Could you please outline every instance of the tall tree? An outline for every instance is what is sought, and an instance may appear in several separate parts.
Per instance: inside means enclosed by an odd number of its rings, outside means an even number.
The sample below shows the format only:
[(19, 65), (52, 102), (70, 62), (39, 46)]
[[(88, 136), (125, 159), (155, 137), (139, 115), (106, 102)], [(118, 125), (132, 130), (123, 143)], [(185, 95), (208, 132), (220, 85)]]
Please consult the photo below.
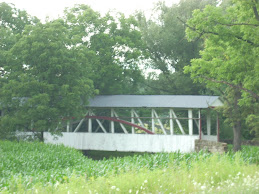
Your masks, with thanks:
[(5, 63), (5, 52), (11, 49), (13, 45), (17, 42), (21, 36), (22, 32), (23, 32), (26, 25), (33, 25), (39, 22), (39, 20), (35, 17), (28, 15), (26, 11), (24, 11), (17, 9), (13, 4), (9, 4), (2, 2), (4, 3), (0, 3), (0, 55), (0, 75), (3, 73), (2, 68)]
[(78, 47), (72, 48), (68, 46), (71, 42), (64, 21), (60, 19), (45, 24), (37, 23), (39, 24), (27, 26), (22, 34), (22, 36), (18, 41), (6, 54), (6, 62), (3, 67), (4, 75), (0, 78), (1, 84), (0, 93), (1, 107), (4, 111), (4, 115), (1, 119), (2, 128), (13, 131), (18, 129), (19, 130), (46, 131), (47, 130), (54, 132), (57, 127), (59, 122), (66, 117), (77, 117), (82, 115), (84, 111), (84, 105), (89, 97), (93, 95), (93, 83), (87, 76), (90, 71), (89, 64), (87, 58), (87, 51), (83, 50)]
[(140, 23), (140, 27), (144, 40), (147, 45), (147, 49), (150, 53), (150, 61), (149, 68), (161, 71), (161, 75), (155, 80), (150, 79), (148, 86), (150, 87), (158, 93), (183, 94), (194, 94), (205, 93), (205, 87), (201, 84), (198, 83), (194, 84), (189, 75), (183, 73), (183, 67), (190, 64), (190, 59), (199, 57), (199, 51), (202, 47), (203, 41), (199, 39), (193, 42), (188, 42), (185, 36), (185, 27), (178, 18), (185, 20), (191, 18), (192, 11), (195, 9), (201, 9), (209, 4), (216, 5), (216, 0), (181, 0), (178, 4), (174, 4), (169, 7), (162, 2), (158, 3), (155, 9), (154, 15), (158, 15), (157, 17), (147, 20), (143, 14), (139, 14), (138, 19)]
[(113, 15), (108, 13), (104, 16), (101, 16), (100, 13), (93, 11), (88, 5), (78, 5), (65, 11), (65, 20), (68, 26), (73, 44), (91, 50), (92, 73), (90, 75), (94, 83), (95, 88), (99, 90), (100, 94), (135, 94), (138, 90), (138, 83), (140, 83), (143, 77), (137, 64), (146, 56), (141, 52), (143, 45), (141, 38), (141, 34), (137, 28), (137, 21), (132, 17), (127, 18), (122, 14)]
[(0, 3), (0, 24), (1, 28), (7, 28), (11, 30), (14, 34), (21, 34), (23, 31), (26, 25), (30, 25), (40, 22), (38, 21), (40, 20), (35, 17), (29, 15), (26, 11), (18, 9), (12, 4), (8, 4), (3, 2), (4, 3)]
[(241, 1), (243, 0), (234, 0), (232, 5), (226, 8), (220, 7), (207, 6), (203, 11), (197, 10), (194, 11), (192, 19), (189, 20), (186, 25), (188, 27), (186, 31), (189, 40), (194, 40), (202, 37), (205, 41), (205, 46), (204, 50), (200, 52), (202, 58), (192, 59), (191, 66), (185, 67), (185, 72), (190, 73), (193, 79), (207, 84), (207, 86), (216, 88), (224, 94), (226, 104), (224, 110), (225, 113), (233, 127), (234, 137), (234, 151), (241, 150), (241, 134), (243, 121), (246, 119), (247, 125), (258, 133), (259, 107), (258, 103), (259, 97), (259, 60), (258, 56), (259, 50), (259, 19), (258, 12), (259, 4), (257, 0)]
[[(0, 58), (0, 87), (1, 93), (4, 84), (8, 81), (7, 79), (3, 79), (7, 72), (4, 70), (4, 66), (8, 65), (7, 64), (7, 54), (10, 50), (16, 43), (21, 37), (23, 32), (26, 25), (34, 25), (40, 21), (35, 17), (32, 17), (28, 15), (26, 11), (23, 11), (16, 8), (13, 4), (1, 3), (0, 4)], [(6, 137), (8, 130), (8, 129), (3, 126), (3, 122), (2, 121), (3, 117), (0, 117), (0, 129), (1, 133), (0, 138), (2, 137)], [(2, 113), (3, 106), (4, 106), (2, 97), (1, 99), (0, 97), (0, 104), (1, 108), (0, 109)]]

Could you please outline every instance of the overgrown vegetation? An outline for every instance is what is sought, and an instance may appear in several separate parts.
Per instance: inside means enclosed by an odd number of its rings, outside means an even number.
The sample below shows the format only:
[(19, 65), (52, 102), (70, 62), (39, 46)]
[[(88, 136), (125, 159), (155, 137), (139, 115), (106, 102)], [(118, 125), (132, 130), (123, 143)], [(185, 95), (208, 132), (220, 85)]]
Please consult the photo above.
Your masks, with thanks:
[[(14, 139), (16, 133), (21, 131), (42, 132), (46, 130), (55, 133), (59, 127), (67, 126), (59, 121), (71, 118), (80, 118), (85, 112), (83, 104), (87, 104), (88, 99), (96, 94), (155, 94), (220, 95), (225, 98), (224, 115), (231, 125), (224, 123), (224, 138), (228, 138), (229, 128), (233, 126), (234, 142), (234, 151), (240, 150), (242, 138), (259, 138), (258, 102), (259, 80), (258, 45), (259, 5), (258, 0), (223, 0), (221, 4), (216, 0), (180, 0), (178, 5), (167, 6), (161, 2), (156, 5), (154, 13), (158, 16), (148, 19), (141, 13), (127, 17), (122, 13), (114, 15), (108, 13), (103, 16), (86, 5), (77, 5), (64, 11), (64, 16), (54, 20), (43, 23), (38, 19), (17, 8), (12, 4), (0, 3), (0, 139)], [(146, 154), (106, 159), (95, 161), (84, 156), (81, 152), (63, 146), (49, 145), (37, 142), (20, 142), (0, 141), (0, 193), (7, 193), (144, 193), (197, 193), (201, 192), (240, 193), (259, 193), (259, 148), (246, 146), (240, 151), (235, 153), (231, 151), (222, 155), (212, 154), (204, 152), (183, 154), (175, 153)], [(148, 74), (142, 70), (143, 66), (151, 70), (160, 70), (160, 74)]]
[[(224, 97), (225, 105), (221, 111), (224, 112), (224, 119), (229, 122), (224, 127), (225, 132), (233, 128), (235, 151), (240, 150), (242, 138), (255, 139), (259, 137), (258, 122), (258, 91), (259, 86), (258, 55), (258, 31), (259, 19), (258, 14), (259, 4), (257, 0), (222, 0), (180, 0), (178, 4), (167, 5), (161, 1), (155, 5), (153, 13), (155, 17), (147, 18), (144, 13), (139, 12), (134, 15), (127, 17), (122, 13), (115, 14), (109, 13), (103, 15), (86, 5), (78, 5), (64, 10), (64, 16), (51, 21), (47, 20), (43, 23), (35, 17), (29, 15), (26, 11), (17, 9), (13, 4), (0, 3), (0, 135), (0, 139), (6, 139), (12, 136), (17, 129), (21, 131), (42, 132), (46, 130), (56, 134), (58, 129), (66, 126), (61, 120), (72, 118), (80, 119), (85, 113), (84, 107), (90, 98), (97, 94), (151, 94), (220, 95)], [(149, 73), (153, 71), (161, 73)], [(143, 70), (144, 66), (148, 71)]]
[(31, 191), (41, 193), (53, 192), (54, 193), (62, 193), (66, 192), (75, 193), (113, 193), (117, 192), (126, 193), (130, 192), (134, 193), (139, 192), (143, 193), (154, 192), (172, 193), (187, 192), (201, 192), (204, 190), (214, 192), (227, 192), (227, 191), (243, 193), (248, 191), (254, 193), (259, 191), (258, 185), (259, 181), (259, 148), (245, 146), (241, 152), (234, 153), (230, 152), (224, 155), (211, 154), (204, 152), (183, 154), (181, 153), (170, 153), (148, 154), (106, 159), (97, 161), (87, 158), (79, 151), (59, 145), (48, 145), (36, 142), (20, 142), (0, 141), (0, 192), (5, 193), (9, 193), (18, 192), (22, 193)]

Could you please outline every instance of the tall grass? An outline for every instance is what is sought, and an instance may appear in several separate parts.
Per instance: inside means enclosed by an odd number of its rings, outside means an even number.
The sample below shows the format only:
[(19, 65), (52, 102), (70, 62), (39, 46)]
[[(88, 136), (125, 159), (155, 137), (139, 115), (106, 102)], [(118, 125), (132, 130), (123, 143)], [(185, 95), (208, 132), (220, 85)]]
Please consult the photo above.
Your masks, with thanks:
[(58, 193), (71, 192), (86, 193), (91, 191), (93, 193), (113, 193), (118, 192), (125, 193), (130, 191), (133, 193), (140, 192), (144, 193), (153, 192), (173, 193), (182, 192), (199, 192), (211, 190), (213, 192), (223, 192), (232, 191), (242, 185), (244, 189), (240, 189), (236, 191), (246, 191), (257, 192), (259, 183), (258, 151), (258, 147), (250, 147), (246, 146), (243, 151), (235, 154), (231, 152), (223, 155), (212, 154), (204, 152), (184, 154), (178, 152), (169, 154), (167, 153), (136, 155), (120, 158), (114, 158), (97, 161), (84, 157), (81, 152), (64, 146), (50, 145), (34, 142), (34, 143), (2, 141), (0, 144), (0, 192), (25, 192), (30, 191), (42, 193), (51, 192)]

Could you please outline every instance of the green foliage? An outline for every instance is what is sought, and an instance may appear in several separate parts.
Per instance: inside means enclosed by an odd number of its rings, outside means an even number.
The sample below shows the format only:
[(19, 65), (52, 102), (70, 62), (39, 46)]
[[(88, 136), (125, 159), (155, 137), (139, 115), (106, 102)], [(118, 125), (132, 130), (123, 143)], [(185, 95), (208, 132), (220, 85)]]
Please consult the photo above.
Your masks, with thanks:
[(258, 132), (258, 125), (256, 125), (258, 118), (259, 80), (258, 45), (259, 47), (258, 31), (259, 19), (256, 15), (259, 7), (258, 1), (247, 1), (235, 0), (230, 6), (224, 7), (219, 7), (207, 6), (202, 10), (195, 10), (191, 19), (187, 23), (188, 28), (186, 30), (187, 36), (191, 41), (201, 37), (205, 40), (205, 46), (204, 50), (200, 52), (201, 58), (193, 59), (190, 66), (185, 67), (185, 72), (190, 73), (192, 78), (196, 81), (206, 83), (208, 88), (216, 88), (222, 93), (226, 104), (224, 108), (224, 112), (233, 127), (234, 131), (235, 149), (240, 149), (240, 142), (241, 126), (245, 126), (245, 121), (241, 118), (246, 118), (246, 127)]
[(14, 5), (2, 2), (1, 4), (0, 2), (0, 37), (1, 35), (0, 44), (0, 75), (2, 75), (2, 68), (5, 62), (5, 52), (12, 48), (12, 47), (21, 36), (22, 32), (23, 32), (26, 25), (33, 25), (39, 22), (39, 20), (35, 17), (28, 15), (26, 11), (23, 11), (15, 8)]
[(161, 2), (156, 5), (154, 14), (159, 16), (149, 19), (145, 18), (144, 14), (139, 14), (138, 19), (140, 23), (140, 27), (144, 41), (150, 54), (150, 60), (147, 67), (160, 71), (162, 73), (154, 80), (151, 75), (145, 84), (151, 89), (146, 91), (149, 93), (162, 94), (204, 94), (207, 92), (203, 84), (193, 83), (189, 75), (183, 74), (183, 67), (190, 64), (191, 59), (199, 57), (199, 51), (202, 47), (203, 40), (199, 40), (192, 42), (188, 42), (185, 36), (185, 27), (180, 20), (186, 20), (191, 18), (192, 11), (195, 9), (201, 9), (209, 4), (216, 5), (216, 0), (206, 0), (202, 1), (198, 0), (181, 0), (178, 4), (174, 4), (169, 7)]
[[(86, 181), (84, 177), (72, 177), (70, 183), (61, 184), (57, 184), (54, 186), (43, 187), (39, 186), (32, 190), (44, 193), (51, 190), (55, 193), (64, 193), (68, 192), (73, 193), (131, 193), (189, 193), (203, 193), (205, 189), (209, 193), (226, 193), (258, 193), (258, 188), (257, 186), (259, 177), (258, 172), (258, 168), (255, 166), (243, 166), (238, 164), (234, 164), (223, 158), (218, 159), (217, 156), (201, 162), (194, 162), (194, 167), (190, 170), (184, 166), (180, 169), (175, 169), (170, 167), (163, 169), (159, 169), (152, 171), (143, 170), (137, 173), (136, 172), (132, 172), (116, 176), (101, 177), (91, 181)], [(234, 170), (230, 174), (229, 167), (230, 167)], [(213, 171), (216, 164), (220, 169), (217, 168)], [(212, 170), (207, 173), (207, 170)], [(24, 189), (20, 190), (24, 192)]]
[(145, 57), (145, 53), (142, 52), (143, 43), (141, 37), (141, 33), (139, 32), (136, 20), (131, 15), (128, 19), (122, 14), (117, 14), (114, 16), (108, 13), (104, 16), (101, 15), (93, 10), (89, 6), (83, 5), (78, 5), (65, 11), (65, 20), (70, 33), (69, 34), (72, 41), (72, 45), (76, 45), (83, 49), (89, 49), (92, 53), (88, 55), (92, 66), (92, 71), (89, 75), (92, 80), (93, 80), (95, 88), (98, 89), (100, 94), (136, 94), (138, 91), (138, 86), (144, 78), (138, 66)]
[[(4, 70), (4, 66), (6, 66), (7, 62), (7, 56), (9, 51), (21, 37), (21, 35), (24, 31), (26, 25), (33, 25), (39, 22), (38, 18), (32, 17), (25, 12), (15, 8), (14, 5), (5, 3), (0, 3), (0, 59), (0, 93), (3, 92), (3, 84), (5, 84), (7, 80), (3, 78), (7, 72)], [(2, 125), (5, 121), (4, 120), (8, 119), (8, 122), (14, 126), (14, 118), (8, 116), (4, 119), (0, 117), (0, 139), (5, 138), (12, 138), (12, 131), (14, 130), (9, 130), (2, 127)], [(3, 112), (3, 107), (4, 105), (0, 96), (1, 101), (0, 104), (0, 108), (2, 114)]]
[(142, 50), (143, 45), (140, 32), (137, 27), (137, 23), (134, 17), (127, 18), (122, 14), (102, 16), (86, 5), (78, 5), (65, 11), (65, 17), (42, 24), (35, 18), (30, 16), (24, 11), (20, 11), (12, 5), (1, 3), (0, 8), (1, 27), (0, 32), (1, 36), (0, 45), (0, 110), (3, 110), (4, 115), (1, 119), (0, 128), (2, 138), (12, 135), (14, 131), (47, 131), (55, 132), (57, 127), (63, 128), (62, 118), (78, 118), (84, 114), (84, 107), (87, 103), (88, 99), (98, 92), (102, 94), (136, 94), (139, 90), (139, 85), (142, 81), (143, 77), (138, 65), (145, 58), (145, 54)]
[[(259, 163), (259, 150), (257, 146), (242, 146), (242, 151), (239, 152), (240, 156), (243, 158), (244, 162), (247, 162), (251, 164), (252, 163), (254, 163), (258, 165)], [(234, 157), (235, 155), (232, 148), (233, 148), (233, 145), (228, 145), (229, 154), (233, 159), (233, 155)]]
[(58, 123), (62, 117), (82, 116), (84, 108), (81, 104), (86, 104), (89, 97), (93, 95), (93, 87), (92, 82), (87, 76), (89, 69), (89, 65), (86, 56), (87, 51), (83, 51), (77, 48), (68, 48), (70, 41), (64, 22), (61, 19), (44, 24), (39, 24), (26, 27), (22, 37), (6, 54), (6, 64), (3, 66), (4, 74), (1, 78), (1, 89), (0, 94), (1, 102), (1, 106), (4, 111), (4, 116), (1, 120), (2, 128), (9, 130), (22, 130), (43, 131), (47, 129), (52, 131), (57, 127)]
[[(83, 193), (88, 190), (106, 193), (112, 192), (119, 188), (121, 192), (127, 192), (131, 189), (134, 194), (137, 190), (142, 191), (144, 188), (150, 192), (155, 191), (172, 191), (179, 192), (184, 189), (188, 192), (201, 192), (204, 185), (206, 188), (217, 191), (217, 187), (220, 191), (229, 191), (228, 185), (232, 185), (230, 189), (234, 189), (233, 185), (241, 184), (243, 187), (241, 191), (246, 189), (259, 190), (254, 187), (258, 181), (258, 167), (252, 163), (258, 164), (259, 160), (258, 155), (259, 150), (258, 147), (253, 147), (245, 146), (242, 152), (233, 154), (232, 152), (223, 155), (211, 154), (204, 152), (183, 154), (178, 152), (174, 153), (167, 153), (136, 155), (120, 158), (113, 158), (96, 161), (86, 158), (77, 150), (59, 145), (53, 145), (34, 142), (20, 142), (0, 141), (0, 193), (37, 191), (40, 193), (52, 192), (63, 193), (68, 191)], [(254, 177), (251, 181), (247, 176)]]
[(21, 34), (23, 31), (26, 25), (30, 25), (40, 22), (38, 21), (40, 20), (35, 17), (30, 16), (26, 11), (15, 8), (16, 7), (12, 4), (8, 4), (4, 2), (3, 2), (1, 3), (0, 4), (0, 18), (1, 22), (0, 23), (1, 29), (9, 29), (15, 34)]

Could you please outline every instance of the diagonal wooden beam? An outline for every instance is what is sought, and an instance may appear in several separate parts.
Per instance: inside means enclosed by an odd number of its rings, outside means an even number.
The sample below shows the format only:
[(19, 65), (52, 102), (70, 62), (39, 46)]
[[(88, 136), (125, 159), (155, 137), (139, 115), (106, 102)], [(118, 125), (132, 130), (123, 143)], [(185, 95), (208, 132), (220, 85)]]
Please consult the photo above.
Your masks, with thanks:
[(108, 133), (107, 132), (103, 126), (101, 121), (98, 119), (96, 119), (97, 122), (100, 127), (103, 131), (104, 133)]
[(145, 127), (143, 123), (139, 117), (139, 116), (135, 110), (133, 110), (133, 112), (137, 118), (138, 121), (142, 127)]
[[(101, 128), (99, 124), (98, 125), (98, 126), (94, 132), (99, 132), (97, 131)], [(102, 125), (104, 122), (104, 120), (102, 120), (101, 123)]]
[[(98, 119), (96, 119), (97, 122), (99, 126), (103, 131), (105, 133), (107, 133), (106, 129), (103, 127), (102, 122)], [(89, 110), (90, 115), (89, 113), (90, 117), (91, 115), (95, 116), (95, 115), (92, 110)]]
[[(128, 132), (125, 127), (122, 123), (119, 123), (124, 132), (124, 133), (128, 134)], [(116, 113), (114, 109), (112, 109), (113, 113), (118, 120), (119, 118), (119, 117), (117, 113)]]
[(158, 114), (157, 113), (153, 108), (152, 111), (154, 111), (154, 114), (159, 123), (162, 130), (165, 135), (167, 135), (167, 134), (163, 125), (160, 119), (159, 118)]
[[(82, 120), (81, 118), (81, 120), (74, 131), (75, 132), (77, 132), (81, 126), (83, 122), (85, 119), (84, 117)], [(85, 114), (86, 116), (88, 114), (88, 110)]]
[(171, 109), (172, 111), (173, 117), (175, 118), (176, 122), (178, 125), (178, 126), (180, 129), (182, 133), (182, 134), (186, 134), (185, 133), (181, 124), (179, 120), (178, 120), (176, 115), (173, 109)]

